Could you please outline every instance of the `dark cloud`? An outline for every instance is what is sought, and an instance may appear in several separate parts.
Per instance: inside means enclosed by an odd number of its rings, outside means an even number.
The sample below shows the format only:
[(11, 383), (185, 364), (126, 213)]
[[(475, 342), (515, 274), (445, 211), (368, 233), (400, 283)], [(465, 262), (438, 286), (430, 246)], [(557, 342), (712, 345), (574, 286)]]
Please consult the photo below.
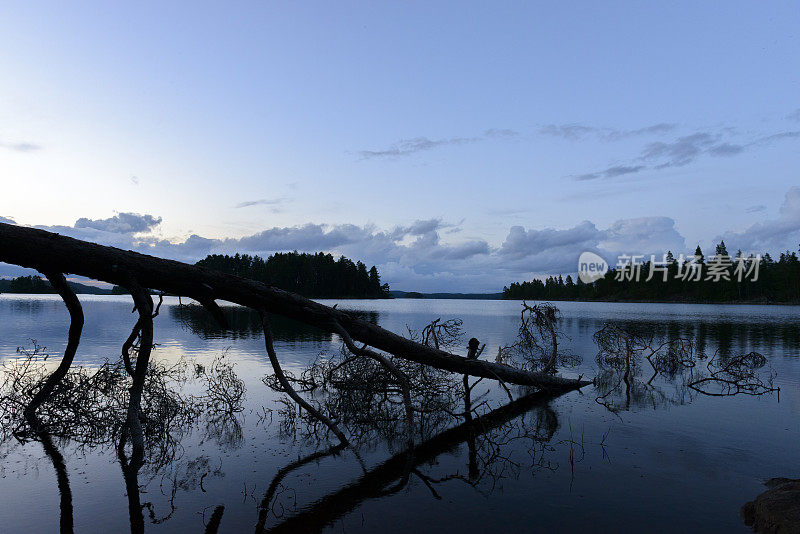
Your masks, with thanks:
[(154, 217), (151, 215), (142, 215), (134, 213), (120, 213), (112, 217), (105, 219), (98, 219), (94, 220), (86, 218), (81, 218), (77, 220), (74, 226), (77, 229), (88, 228), (111, 233), (118, 233), (123, 234), (148, 232), (163, 221), (161, 217)]

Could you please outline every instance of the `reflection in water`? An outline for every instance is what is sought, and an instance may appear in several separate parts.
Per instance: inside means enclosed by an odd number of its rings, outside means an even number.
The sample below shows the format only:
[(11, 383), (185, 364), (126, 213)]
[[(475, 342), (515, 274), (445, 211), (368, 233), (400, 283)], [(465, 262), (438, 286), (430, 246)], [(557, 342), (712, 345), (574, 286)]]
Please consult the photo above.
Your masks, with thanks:
[[(358, 456), (358, 448), (379, 441), (390, 445), (407, 444), (405, 448), (374, 468), (366, 469), (358, 480), (321, 498), (298, 513), (266, 529), (269, 514), (280, 520), (287, 506), (280, 502), (278, 490), (289, 473), (309, 463), (342, 452), (342, 447), (331, 448), (292, 462), (277, 472), (259, 506), (257, 532), (318, 532), (367, 500), (395, 494), (407, 486), (413, 475), (422, 481), (436, 499), (440, 499), (436, 486), (452, 481), (460, 481), (476, 488), (484, 486), (489, 493), (500, 479), (519, 472), (523, 463), (512, 455), (514, 450), (525, 450), (533, 468), (550, 466), (544, 459), (546, 447), (558, 428), (558, 416), (548, 404), (557, 394), (523, 392), (522, 398), (514, 400), (511, 391), (506, 389), (510, 402), (492, 410), (493, 397), (490, 390), (474, 399), (472, 393), (482, 380), (456, 376), (427, 366), (394, 358), (391, 362), (400, 368), (410, 384), (412, 408), (420, 422), (410, 429), (404, 412), (408, 406), (403, 399), (396, 374), (372, 359), (358, 357), (344, 346), (339, 354), (312, 363), (299, 378), (291, 377), (292, 381), (307, 392), (321, 389), (326, 392), (323, 399), (317, 400), (315, 408), (333, 418), (346, 429), (356, 447), (352, 451)], [(435, 320), (414, 336), (427, 345), (454, 347), (463, 336), (460, 322)], [(458, 471), (435, 476), (422, 471), (435, 462), (437, 458), (464, 443), (468, 446), (467, 476)], [(321, 439), (316, 418), (295, 415), (294, 411), (283, 410), (284, 426), (303, 427), (300, 433), (305, 439)], [(469, 354), (478, 354), (479, 341), (470, 339)], [(282, 393), (281, 383), (268, 379), (264, 383)]]
[[(197, 366), (191, 378), (186, 361), (182, 360), (170, 365), (154, 362), (149, 364), (142, 397), (143, 428), (146, 448), (141, 454), (130, 447), (124, 427), (127, 414), (127, 397), (131, 382), (122, 362), (106, 363), (96, 369), (72, 367), (36, 413), (28, 414), (29, 428), (20, 426), (13, 432), (4, 424), (1, 445), (4, 455), (27, 438), (41, 442), (55, 469), (61, 500), (61, 532), (72, 532), (72, 498), (64, 458), (53, 442), (52, 435), (83, 449), (114, 449), (121, 468), (127, 495), (131, 533), (144, 533), (144, 508), (148, 509), (151, 523), (159, 524), (169, 519), (175, 511), (174, 499), (177, 490), (192, 491), (202, 484), (203, 478), (223, 476), (219, 468), (213, 468), (207, 455), (190, 461), (179, 460), (180, 443), (198, 426), (204, 427), (206, 436), (213, 437), (222, 449), (237, 447), (241, 442), (241, 425), (237, 418), (245, 392), (243, 384), (223, 356), (214, 360), (208, 368)], [(37, 347), (30, 351), (23, 351), (23, 358), (3, 364), (3, 382), (0, 388), (0, 416), (3, 421), (21, 421), (22, 411), (48, 375), (45, 363), (47, 356)], [(171, 485), (170, 512), (158, 518), (151, 502), (141, 503), (141, 495), (155, 478), (161, 478), (162, 492), (166, 481)], [(204, 386), (204, 393), (197, 395), (184, 394), (192, 381)], [(148, 480), (145, 484), (139, 482), (143, 473)]]
[[(438, 497), (435, 486), (452, 480), (476, 484), (484, 474), (489, 477), (503, 477), (512, 466), (517, 467), (515, 460), (503, 455), (509, 443), (516, 439), (526, 439), (532, 443), (545, 443), (551, 439), (558, 424), (554, 412), (547, 407), (553, 396), (540, 392), (526, 395), (501, 407), (442, 432), (418, 444), (411, 450), (401, 452), (367, 471), (356, 481), (339, 489), (304, 508), (302, 512), (288, 518), (269, 528), (265, 528), (267, 516), (275, 511), (275, 489), (289, 472), (320, 458), (338, 453), (338, 448), (329, 449), (290, 464), (277, 473), (259, 507), (259, 519), (256, 532), (318, 532), (353, 510), (367, 500), (386, 496), (399, 491), (405, 487), (413, 473), (429, 488), (434, 497)], [(481, 475), (471, 464), (468, 477), (456, 473), (434, 478), (419, 472), (420, 467), (433, 465), (438, 457), (452, 451), (463, 443), (468, 443), (471, 451), (482, 450)], [(537, 414), (533, 425), (523, 417), (515, 425), (514, 420), (533, 411)], [(471, 457), (470, 463), (479, 463)], [(547, 415), (539, 415), (540, 410)]]
[[(204, 339), (224, 338), (237, 339), (260, 338), (264, 335), (260, 315), (256, 310), (239, 306), (226, 306), (222, 308), (229, 327), (224, 330), (209, 312), (200, 305), (190, 305), (169, 306), (169, 311), (172, 318), (194, 334)], [(316, 342), (329, 341), (330, 334), (291, 319), (278, 315), (271, 315), (270, 322), (273, 336), (277, 341), (300, 342), (312, 341)], [(378, 324), (379, 314), (373, 311), (354, 311), (349, 312), (361, 320)]]
[(704, 352), (707, 346), (705, 338), (683, 337), (678, 329), (671, 328), (661, 335), (654, 328), (641, 324), (608, 323), (593, 336), (599, 349), (597, 360), (600, 371), (595, 381), (599, 394), (596, 401), (613, 412), (639, 407), (689, 403), (694, 394), (714, 396), (761, 395), (780, 390), (772, 385), (775, 375), (771, 367), (762, 371), (767, 362), (764, 356), (756, 352), (733, 355), (729, 344), (720, 340), (714, 353), (710, 356)]
[[(56, 473), (57, 484), (60, 500), (60, 509), (59, 524), (61, 533), (72, 533), (74, 529), (72, 493), (65, 461), (63, 456), (53, 442), (52, 436), (44, 430), (34, 430), (35, 438), (41, 443), (46, 455), (50, 460)], [(29, 418), (30, 427), (33, 429), (38, 429), (42, 428), (33, 413)]]
[[(657, 338), (689, 338), (695, 340), (698, 352), (703, 353), (718, 349), (723, 357), (731, 354), (736, 346), (737, 351), (750, 349), (765, 351), (775, 347), (783, 347), (793, 352), (800, 351), (800, 330), (791, 322), (773, 322), (732, 320), (727, 317), (712, 321), (701, 317), (691, 320), (669, 318), (658, 321), (649, 320), (644, 318), (616, 320), (612, 322), (624, 330), (649, 333)], [(607, 322), (584, 318), (568, 318), (564, 320), (565, 331), (575, 331), (590, 336)]]

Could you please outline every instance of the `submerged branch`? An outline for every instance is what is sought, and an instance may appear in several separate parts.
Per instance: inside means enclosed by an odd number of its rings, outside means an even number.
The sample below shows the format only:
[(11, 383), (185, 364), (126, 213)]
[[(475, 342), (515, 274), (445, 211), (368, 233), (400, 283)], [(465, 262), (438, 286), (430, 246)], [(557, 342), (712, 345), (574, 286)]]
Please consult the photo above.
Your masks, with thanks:
[(261, 317), (263, 326), (265, 343), (267, 353), (276, 376), (283, 390), (298, 404), (313, 416), (324, 424), (333, 432), (343, 445), (349, 445), (348, 440), (336, 424), (300, 396), (294, 389), (284, 373), (281, 367), (274, 348), (274, 344), (267, 312), (261, 311)]

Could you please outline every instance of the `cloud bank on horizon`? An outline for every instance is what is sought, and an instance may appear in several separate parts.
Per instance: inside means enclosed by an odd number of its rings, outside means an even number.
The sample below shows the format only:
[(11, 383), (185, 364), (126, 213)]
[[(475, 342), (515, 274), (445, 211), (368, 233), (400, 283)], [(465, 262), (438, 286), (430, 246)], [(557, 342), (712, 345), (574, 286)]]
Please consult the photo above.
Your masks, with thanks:
[[(692, 253), (696, 244), (687, 242), (676, 227), (676, 221), (669, 217), (660, 216), (620, 219), (601, 229), (589, 221), (582, 221), (569, 228), (528, 228), (512, 225), (502, 243), (494, 244), (482, 239), (442, 240), (442, 234), (455, 234), (461, 223), (449, 224), (438, 218), (414, 221), (407, 225), (384, 230), (371, 225), (309, 223), (297, 226), (274, 227), (238, 238), (211, 239), (194, 234), (183, 240), (169, 240), (154, 235), (153, 230), (162, 222), (162, 218), (147, 214), (119, 213), (106, 219), (80, 219), (72, 226), (35, 226), (42, 229), (85, 240), (192, 263), (210, 254), (232, 254), (236, 252), (266, 256), (278, 251), (325, 252), (344, 255), (378, 267), (384, 280), (394, 289), (404, 290), (466, 292), (496, 292), (509, 283), (543, 275), (576, 273), (578, 255), (585, 251), (597, 252), (613, 265), (619, 254), (661, 255), (669, 250), (675, 254)], [(767, 218), (740, 231), (731, 230), (713, 238), (715, 243), (724, 238), (730, 252), (740, 249), (746, 253), (775, 253), (785, 250), (796, 250), (800, 237), (800, 187), (792, 187), (786, 194), (777, 218)], [(16, 276), (30, 271), (0, 263), (0, 276)], [(15, 224), (12, 218), (0, 217), (0, 222)]]

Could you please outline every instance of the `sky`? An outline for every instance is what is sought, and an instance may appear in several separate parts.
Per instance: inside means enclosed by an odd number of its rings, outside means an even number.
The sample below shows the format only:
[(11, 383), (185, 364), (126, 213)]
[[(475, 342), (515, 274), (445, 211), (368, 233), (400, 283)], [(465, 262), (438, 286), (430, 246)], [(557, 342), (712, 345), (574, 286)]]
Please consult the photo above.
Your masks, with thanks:
[[(33, 2), (7, 4), (0, 19), (0, 221), (43, 228), (76, 237), (190, 262), (216, 252), (328, 251), (375, 265), (394, 290), (496, 292), (506, 284), (548, 274), (574, 274), (581, 251), (597, 251), (613, 265), (618, 254), (691, 253), (699, 243), (708, 254), (722, 237), (730, 250), (773, 253), (799, 248), (800, 224), (800, 12), (795, 2), (432, 2)], [(0, 277), (21, 274), (20, 269), (0, 264)]]

